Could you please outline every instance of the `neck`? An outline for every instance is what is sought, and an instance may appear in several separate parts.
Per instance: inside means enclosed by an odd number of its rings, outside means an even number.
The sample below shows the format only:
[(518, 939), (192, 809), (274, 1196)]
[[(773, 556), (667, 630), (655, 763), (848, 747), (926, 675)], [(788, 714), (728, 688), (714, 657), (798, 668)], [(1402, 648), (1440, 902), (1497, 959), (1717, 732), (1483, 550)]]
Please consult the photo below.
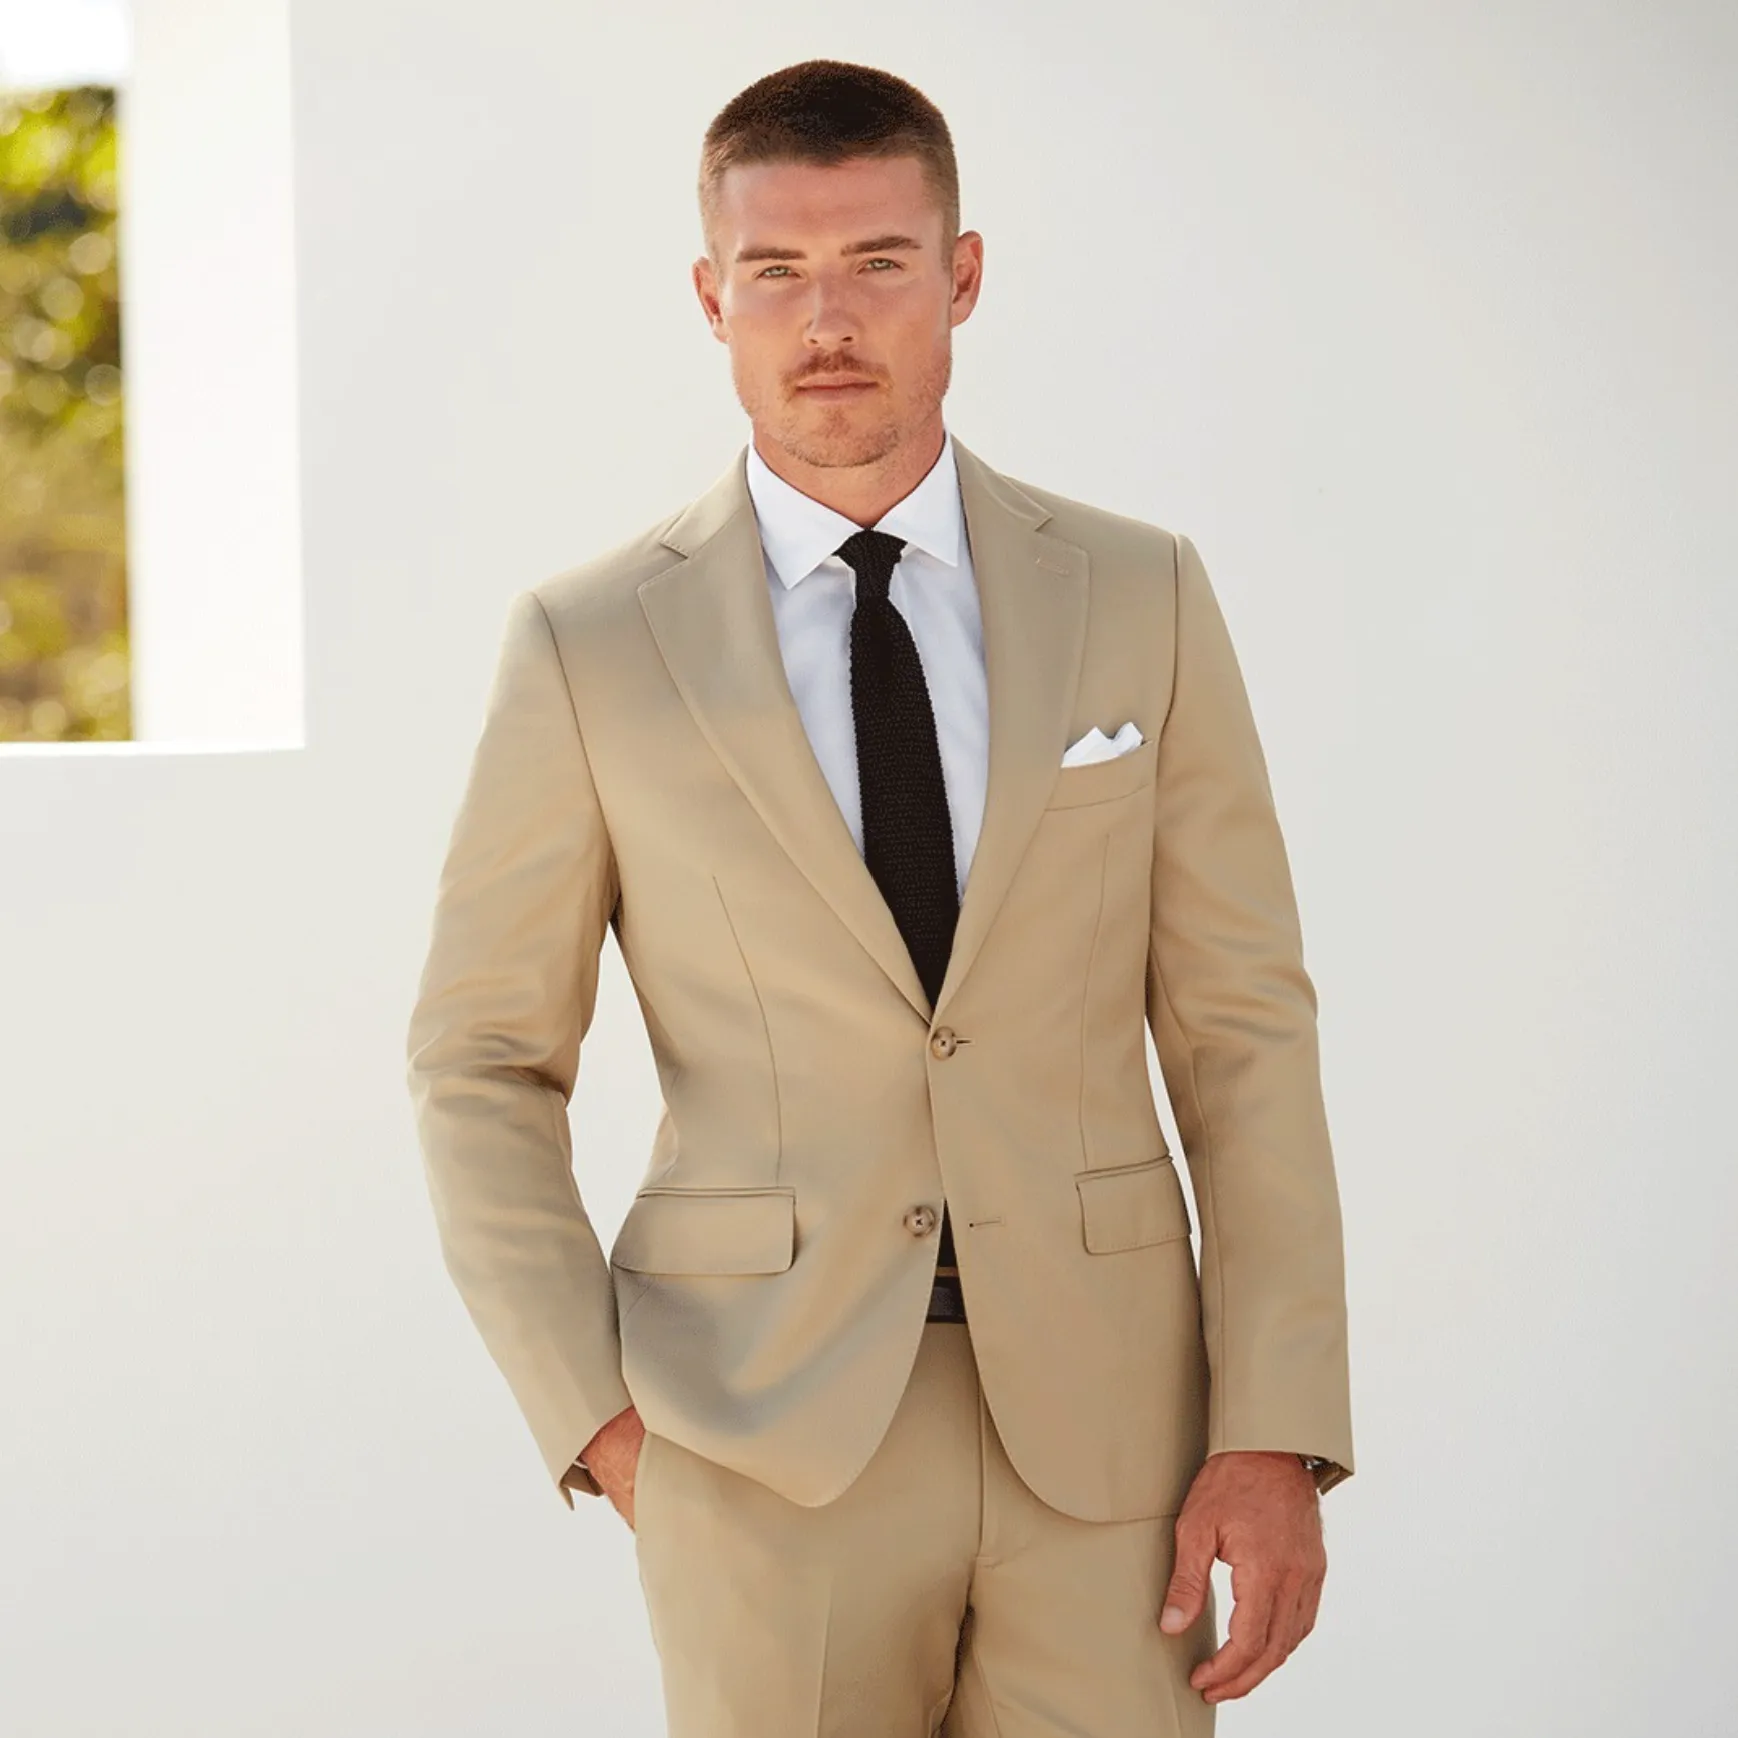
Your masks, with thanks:
[(755, 449), (770, 470), (799, 491), (867, 528), (913, 490), (939, 459), (945, 440), (945, 427), (939, 411), (880, 459), (858, 466), (816, 466), (794, 457), (756, 427), (752, 436)]

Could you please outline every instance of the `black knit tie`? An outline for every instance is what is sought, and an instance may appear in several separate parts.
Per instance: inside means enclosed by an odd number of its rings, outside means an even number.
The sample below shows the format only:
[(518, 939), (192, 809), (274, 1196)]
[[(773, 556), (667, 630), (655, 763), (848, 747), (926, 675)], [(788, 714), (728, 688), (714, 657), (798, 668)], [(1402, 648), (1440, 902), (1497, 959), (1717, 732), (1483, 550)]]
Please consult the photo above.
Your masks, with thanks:
[[(933, 1010), (948, 964), (959, 908), (954, 843), (932, 707), (916, 645), (904, 619), (889, 597), (889, 583), (905, 541), (874, 529), (859, 529), (837, 551), (857, 576), (851, 624), (851, 694), (859, 775), (864, 858), (901, 932)], [(938, 1266), (954, 1266), (952, 1229), (944, 1203)]]

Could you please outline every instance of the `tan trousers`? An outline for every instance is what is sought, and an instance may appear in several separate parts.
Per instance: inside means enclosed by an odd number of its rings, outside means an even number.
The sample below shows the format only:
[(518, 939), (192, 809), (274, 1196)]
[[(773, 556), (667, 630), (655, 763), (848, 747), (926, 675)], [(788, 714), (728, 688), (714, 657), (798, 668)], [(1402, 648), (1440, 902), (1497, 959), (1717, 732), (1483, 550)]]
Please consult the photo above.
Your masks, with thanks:
[(1010, 1464), (981, 1391), (967, 1323), (927, 1322), (906, 1394), (866, 1471), (834, 1502), (808, 1509), (663, 1437), (647, 1434), (636, 1479), (636, 1556), (663, 1679), (669, 1738), (1188, 1738), (1211, 1738), (1216, 1710), (1188, 1685), (1188, 1673), (1216, 1647), (1214, 1597), (1187, 1634), (1170, 1637), (1157, 1624), (1174, 1557), (1174, 1515), (1112, 1523), (1083, 1522), (1044, 1505)]

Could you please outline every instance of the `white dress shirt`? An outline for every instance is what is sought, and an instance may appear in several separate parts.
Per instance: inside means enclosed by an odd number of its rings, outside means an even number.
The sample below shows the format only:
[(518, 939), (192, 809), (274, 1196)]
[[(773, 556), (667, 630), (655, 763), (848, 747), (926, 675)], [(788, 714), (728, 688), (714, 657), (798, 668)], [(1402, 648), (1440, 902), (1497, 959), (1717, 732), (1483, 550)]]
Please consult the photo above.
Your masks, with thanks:
[[(908, 494), (881, 516), (873, 528), (906, 541), (891, 578), (888, 596), (911, 630), (929, 692), (954, 839), (957, 891), (962, 897), (982, 821), (988, 765), (988, 700), (979, 602), (950, 434), (944, 433), (943, 448), (934, 466)], [(813, 751), (860, 853), (864, 846), (850, 683), (850, 624), (855, 604), (855, 573), (836, 551), (861, 526), (781, 479), (749, 441), (746, 473), (765, 558), (774, 617), (787, 680)]]

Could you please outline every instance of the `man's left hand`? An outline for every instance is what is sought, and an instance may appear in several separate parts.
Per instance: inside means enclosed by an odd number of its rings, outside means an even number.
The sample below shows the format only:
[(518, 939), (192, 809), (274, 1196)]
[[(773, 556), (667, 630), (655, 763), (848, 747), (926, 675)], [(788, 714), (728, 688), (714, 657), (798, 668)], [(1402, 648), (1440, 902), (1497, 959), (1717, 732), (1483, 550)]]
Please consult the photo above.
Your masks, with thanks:
[(1284, 1661), (1314, 1626), (1327, 1565), (1315, 1479), (1293, 1452), (1227, 1451), (1209, 1457), (1196, 1475), (1175, 1525), (1176, 1557), (1159, 1627), (1170, 1634), (1185, 1631), (1202, 1613), (1215, 1557), (1231, 1564), (1233, 1603), (1226, 1642), (1191, 1673), (1190, 1683), (1210, 1704), (1244, 1695)]

